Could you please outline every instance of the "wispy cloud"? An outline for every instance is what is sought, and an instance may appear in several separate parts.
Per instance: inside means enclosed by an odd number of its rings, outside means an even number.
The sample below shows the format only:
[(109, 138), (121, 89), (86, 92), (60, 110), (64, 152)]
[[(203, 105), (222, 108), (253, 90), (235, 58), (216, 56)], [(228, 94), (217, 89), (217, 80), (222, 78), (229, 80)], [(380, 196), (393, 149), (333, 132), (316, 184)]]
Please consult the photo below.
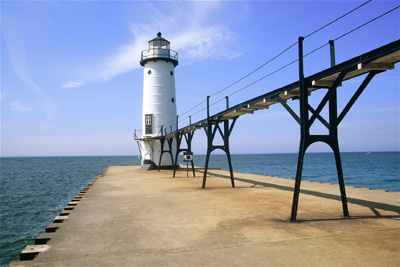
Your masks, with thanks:
[[(2, 13), (2, 30), (7, 49), (10, 62), (16, 74), (34, 93), (40, 97), (43, 110), (45, 114), (45, 119), (38, 124), (42, 131), (46, 131), (49, 127), (49, 123), (56, 113), (55, 103), (54, 102), (31, 77), (27, 67), (27, 60), (24, 37), (19, 21), (11, 17), (6, 14)], [(29, 109), (25, 107), (18, 101), (14, 101), (10, 103), (9, 108), (14, 111), (20, 111), (18, 112), (28, 111)]]
[(171, 41), (178, 51), (179, 49), (180, 57), (189, 64), (195, 61), (200, 61), (210, 59), (218, 60), (223, 59), (232, 59), (242, 55), (241, 51), (234, 47), (236, 43), (237, 37), (235, 33), (231, 31), (226, 27), (217, 25), (202, 29), (196, 29), (194, 30), (190, 29), (175, 37)]
[(125, 45), (120, 47), (115, 54), (108, 59), (102, 64), (103, 68), (97, 73), (97, 82), (107, 81), (121, 74), (123, 74), (133, 69), (140, 67), (139, 62), (141, 50), (143, 49), (143, 44), (144, 38), (138, 37), (140, 36), (135, 36), (134, 40), (131, 44)]
[(196, 61), (208, 60), (231, 59), (242, 55), (239, 46), (236, 45), (238, 38), (237, 34), (224, 25), (211, 19), (213, 15), (217, 13), (223, 7), (221, 3), (213, 2), (178, 2), (180, 3), (169, 2), (165, 3), (161, 2), (154, 3), (150, 2), (140, 3), (142, 8), (136, 7), (132, 16), (135, 20), (130, 22), (130, 30), (132, 34), (132, 39), (130, 43), (120, 46), (114, 54), (104, 60), (100, 67), (89, 67), (81, 73), (86, 73), (85, 76), (75, 81), (70, 81), (63, 84), (62, 87), (67, 88), (78, 87), (90, 83), (97, 82), (95, 83), (104, 82), (134, 69), (140, 68), (139, 62), (141, 51), (146, 49), (148, 40), (154, 38), (156, 34), (157, 26), (162, 26), (161, 32), (166, 33), (164, 37), (171, 41), (171, 49), (178, 51), (180, 62), (186, 64), (190, 64)]
[(17, 112), (24, 112), (33, 110), (34, 109), (24, 106), (20, 101), (16, 100), (9, 103), (8, 108), (10, 111)]
[(79, 81), (74, 81), (68, 82), (62, 85), (63, 88), (72, 88), (81, 86), (86, 84), (87, 83), (81, 80)]

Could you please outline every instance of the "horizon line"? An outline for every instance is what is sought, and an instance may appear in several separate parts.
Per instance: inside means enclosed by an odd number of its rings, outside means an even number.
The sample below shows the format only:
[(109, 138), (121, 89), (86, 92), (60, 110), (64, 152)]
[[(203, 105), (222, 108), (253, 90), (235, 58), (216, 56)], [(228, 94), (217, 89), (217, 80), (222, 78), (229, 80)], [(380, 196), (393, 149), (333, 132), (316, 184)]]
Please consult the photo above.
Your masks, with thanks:
[[(3, 158), (49, 158), (54, 157), (52, 158), (59, 157), (140, 157), (140, 155), (58, 155), (24, 156), (1, 156), (0, 154), (0, 159)], [(272, 152), (270, 153), (231, 153), (231, 155), (269, 155), (290, 154), (298, 154), (298, 152)], [(400, 150), (396, 150), (376, 151), (370, 151), (364, 150), (366, 151), (343, 151), (339, 153), (346, 153), (393, 153), (400, 152)], [(334, 152), (328, 151), (317, 152), (313, 151), (314, 152), (306, 152), (306, 154), (329, 154)], [(224, 155), (224, 153), (215, 153), (210, 155), (210, 156), (217, 155)], [(206, 154), (196, 154), (194, 155), (201, 156), (206, 156)]]

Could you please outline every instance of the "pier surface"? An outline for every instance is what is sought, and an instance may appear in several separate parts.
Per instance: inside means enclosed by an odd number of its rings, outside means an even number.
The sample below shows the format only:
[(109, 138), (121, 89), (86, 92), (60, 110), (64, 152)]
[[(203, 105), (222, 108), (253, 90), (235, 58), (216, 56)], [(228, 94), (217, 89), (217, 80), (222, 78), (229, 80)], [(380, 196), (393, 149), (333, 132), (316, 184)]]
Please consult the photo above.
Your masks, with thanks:
[(56, 232), (43, 234), (48, 243), (39, 246), (42, 250), (34, 260), (14, 262), (9, 266), (165, 266), (169, 265), (194, 266), (342, 266), (400, 266), (400, 194), (362, 188), (346, 187), (351, 218), (343, 218), (339, 189), (337, 185), (303, 181), (296, 224), (290, 222), (290, 216), (294, 180), (258, 175), (235, 173), (236, 188), (230, 188), (229, 172), (217, 170), (208, 170), (207, 189), (201, 189), (202, 169), (196, 169), (196, 178), (186, 178), (186, 170), (179, 171), (176, 178), (171, 178), (171, 171), (139, 171), (139, 166), (125, 167), (110, 167), (81, 197), (70, 212), (64, 212)]

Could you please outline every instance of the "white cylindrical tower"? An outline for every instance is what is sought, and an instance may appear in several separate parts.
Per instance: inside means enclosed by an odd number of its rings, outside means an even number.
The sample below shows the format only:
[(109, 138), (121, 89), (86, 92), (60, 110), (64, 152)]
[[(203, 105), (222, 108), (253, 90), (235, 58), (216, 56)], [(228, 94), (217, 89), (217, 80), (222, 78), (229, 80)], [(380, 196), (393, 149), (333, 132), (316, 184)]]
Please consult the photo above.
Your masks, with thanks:
[[(175, 90), (175, 72), (174, 68), (178, 65), (178, 53), (170, 49), (170, 42), (162, 37), (159, 31), (157, 37), (149, 41), (149, 45), (148, 49), (142, 51), (140, 64), (144, 67), (143, 90), (142, 125), (142, 139), (141, 143), (142, 153), (142, 164), (150, 164), (153, 168), (158, 166), (161, 152), (160, 140), (146, 140), (146, 138), (157, 136), (176, 131), (176, 124), (177, 112)], [(162, 157), (161, 166), (173, 166), (170, 155), (166, 154)], [(175, 155), (176, 148), (174, 144), (172, 154)], [(165, 147), (166, 151), (169, 148)]]

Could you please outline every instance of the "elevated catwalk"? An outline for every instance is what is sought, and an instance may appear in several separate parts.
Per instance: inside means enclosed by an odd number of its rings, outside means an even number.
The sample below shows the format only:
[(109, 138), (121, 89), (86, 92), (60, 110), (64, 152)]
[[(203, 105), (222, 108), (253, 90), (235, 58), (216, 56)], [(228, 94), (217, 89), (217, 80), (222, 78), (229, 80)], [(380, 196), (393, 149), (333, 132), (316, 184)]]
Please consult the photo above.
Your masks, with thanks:
[[(174, 167), (173, 176), (175, 176), (179, 153), (184, 151), (191, 152), (191, 143), (193, 139), (194, 132), (199, 129), (204, 129), (207, 136), (207, 152), (202, 187), (205, 188), (210, 154), (217, 149), (221, 149), (226, 153), (230, 170), (230, 180), (232, 187), (235, 187), (234, 175), (230, 157), (229, 139), (236, 121), (241, 116), (245, 114), (252, 114), (257, 110), (268, 109), (270, 105), (280, 103), (299, 124), (301, 132), (298, 161), (292, 206), (291, 221), (295, 223), (297, 212), (304, 156), (308, 147), (315, 142), (324, 142), (330, 146), (335, 156), (343, 213), (345, 217), (349, 216), (346, 194), (338, 141), (338, 126), (366, 87), (376, 74), (393, 69), (395, 64), (400, 61), (400, 39), (364, 54), (358, 56), (336, 65), (335, 64), (334, 42), (330, 40), (331, 50), (331, 67), (308, 77), (304, 77), (303, 66), (303, 37), (299, 37), (298, 46), (299, 80), (285, 86), (243, 102), (232, 107), (229, 107), (227, 98), (227, 109), (213, 115), (209, 115), (209, 97), (207, 97), (207, 118), (178, 129), (179, 130), (168, 133), (160, 131), (160, 135), (151, 138), (151, 140), (160, 140), (161, 150), (160, 161), (164, 154), (169, 154), (174, 160)], [(343, 110), (338, 114), (337, 101), (337, 90), (344, 82), (361, 75), (366, 76)], [(317, 108), (310, 107), (308, 100), (312, 91), (323, 89), (327, 91)], [(327, 128), (327, 135), (310, 135), (310, 128), (317, 119)], [(286, 103), (287, 99), (299, 100), (299, 114), (291, 109)], [(224, 144), (214, 144), (215, 134), (220, 134)], [(171, 141), (166, 141), (176, 139), (176, 155), (172, 154)], [(326, 119), (320, 113), (327, 106), (330, 118)], [(186, 140), (187, 148), (181, 148), (182, 140)], [(136, 140), (143, 140), (134, 135)], [(164, 145), (169, 144), (168, 150)]]

